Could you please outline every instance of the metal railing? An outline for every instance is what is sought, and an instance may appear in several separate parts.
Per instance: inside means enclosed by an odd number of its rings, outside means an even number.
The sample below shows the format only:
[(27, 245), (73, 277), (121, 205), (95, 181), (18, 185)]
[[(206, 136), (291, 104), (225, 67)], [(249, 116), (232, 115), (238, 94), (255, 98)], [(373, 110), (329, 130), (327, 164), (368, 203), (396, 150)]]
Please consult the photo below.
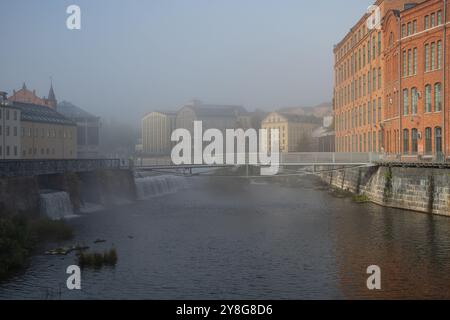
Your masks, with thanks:
[(102, 169), (121, 169), (121, 164), (120, 159), (40, 159), (34, 159), (32, 160), (0, 160), (0, 176), (26, 176), (72, 172), (84, 172)]

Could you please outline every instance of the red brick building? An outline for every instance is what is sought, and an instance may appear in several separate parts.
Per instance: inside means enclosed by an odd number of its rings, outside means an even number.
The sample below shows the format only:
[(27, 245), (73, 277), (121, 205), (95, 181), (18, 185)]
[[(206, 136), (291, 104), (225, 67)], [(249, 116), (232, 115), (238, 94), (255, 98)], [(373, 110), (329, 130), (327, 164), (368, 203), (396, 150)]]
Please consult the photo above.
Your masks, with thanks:
[(335, 77), (334, 108), (336, 123), (336, 149), (341, 152), (383, 152), (413, 160), (419, 157), (428, 158), (440, 158), (450, 155), (449, 116), (449, 103), (445, 94), (448, 90), (448, 68), (445, 68), (448, 54), (445, 23), (448, 4), (446, 0), (409, 1), (381, 0), (375, 3), (380, 9), (381, 16), (380, 27), (368, 30), (366, 22), (370, 15), (365, 14), (341, 42), (335, 46)]

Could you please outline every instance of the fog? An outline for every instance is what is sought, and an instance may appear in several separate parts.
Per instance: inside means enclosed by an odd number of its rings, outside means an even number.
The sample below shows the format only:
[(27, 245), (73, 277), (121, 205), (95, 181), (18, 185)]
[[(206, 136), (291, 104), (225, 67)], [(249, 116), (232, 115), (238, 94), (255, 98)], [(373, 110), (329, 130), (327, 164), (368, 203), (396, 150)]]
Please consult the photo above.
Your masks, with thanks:
[[(2, 3), (2, 18), (0, 22), (0, 35), (4, 44), (0, 53), (0, 89), (13, 93), (13, 89), (19, 89), (24, 81), (41, 96), (47, 95), (51, 76), (58, 101), (67, 100), (103, 118), (117, 118), (135, 125), (143, 114), (151, 110), (177, 109), (193, 97), (213, 103), (244, 105), (249, 111), (257, 108), (266, 110), (290, 106), (310, 106), (331, 100), (333, 79), (333, 45), (341, 39), (351, 26), (351, 22), (372, 2), (364, 0), (346, 0), (344, 9), (340, 0), (318, 1), (247, 1), (235, 0), (209, 1), (205, 0), (177, 1), (109, 1), (104, 0), (38, 1), (19, 0)], [(81, 30), (68, 30), (65, 23), (68, 16), (66, 9), (71, 3), (81, 7)]]

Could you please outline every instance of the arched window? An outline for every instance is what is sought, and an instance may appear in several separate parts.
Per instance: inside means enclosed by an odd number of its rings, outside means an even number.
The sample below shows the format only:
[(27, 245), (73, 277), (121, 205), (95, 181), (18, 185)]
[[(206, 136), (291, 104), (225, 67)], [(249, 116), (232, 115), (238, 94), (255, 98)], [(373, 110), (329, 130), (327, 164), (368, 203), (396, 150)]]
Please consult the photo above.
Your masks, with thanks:
[(432, 152), (432, 129), (429, 127), (428, 126), (425, 130), (425, 153), (427, 154), (431, 154)]
[(411, 131), (411, 150), (413, 154), (416, 154), (418, 151), (418, 130), (415, 128), (414, 127)]
[(409, 131), (408, 129), (404, 129), (403, 132), (403, 152), (404, 154), (408, 154), (409, 152)]

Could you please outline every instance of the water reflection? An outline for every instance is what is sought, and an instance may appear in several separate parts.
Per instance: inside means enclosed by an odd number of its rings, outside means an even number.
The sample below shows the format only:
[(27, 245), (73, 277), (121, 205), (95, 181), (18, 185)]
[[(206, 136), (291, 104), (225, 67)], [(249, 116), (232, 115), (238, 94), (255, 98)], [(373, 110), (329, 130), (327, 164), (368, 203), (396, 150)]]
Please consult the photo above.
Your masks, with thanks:
[[(114, 245), (120, 257), (116, 268), (82, 271), (82, 291), (68, 291), (65, 287), (65, 268), (76, 261), (74, 256), (54, 257), (38, 255), (33, 258), (29, 269), (10, 281), (0, 284), (0, 298), (90, 298), (211, 299), (306, 299), (331, 298), (449, 298), (450, 236), (450, 220), (446, 218), (365, 204), (354, 203), (351, 198), (333, 195), (324, 185), (311, 178), (249, 181), (244, 179), (194, 177), (187, 180), (187, 189), (121, 207), (90, 213), (69, 222), (75, 226), (77, 236), (73, 242), (87, 243), (98, 251)], [(377, 292), (366, 289), (366, 268), (371, 264), (380, 265), (382, 274), (382, 290)], [(107, 239), (106, 243), (93, 244), (96, 238)]]

